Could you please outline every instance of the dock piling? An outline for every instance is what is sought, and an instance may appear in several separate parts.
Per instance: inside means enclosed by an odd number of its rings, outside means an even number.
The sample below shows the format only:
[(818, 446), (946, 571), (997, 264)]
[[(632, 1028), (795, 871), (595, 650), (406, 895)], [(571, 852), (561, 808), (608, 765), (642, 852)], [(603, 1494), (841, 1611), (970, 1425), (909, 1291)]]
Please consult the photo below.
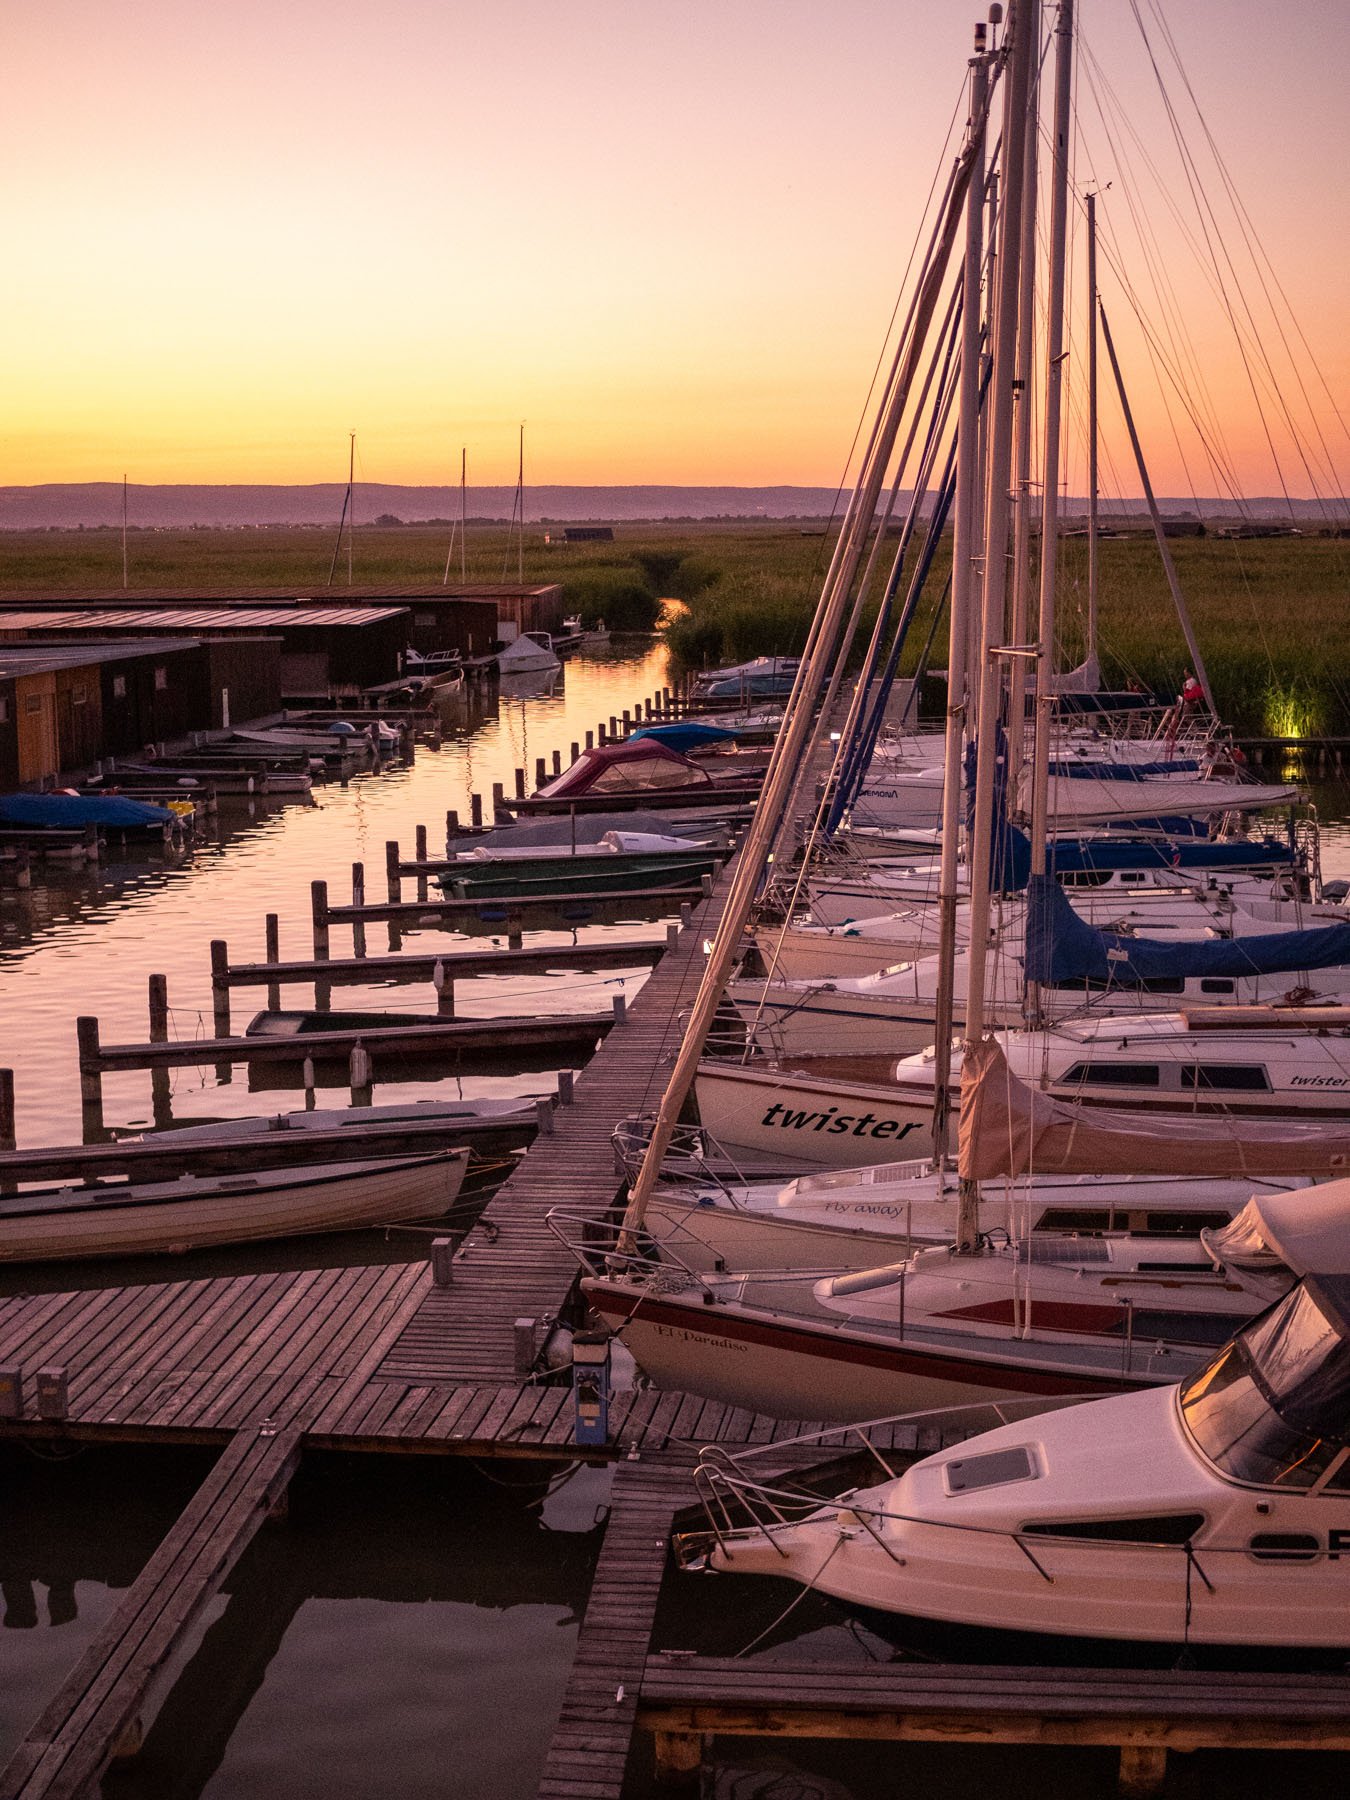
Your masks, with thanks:
[(455, 842), (460, 832), (459, 813), (454, 809), (448, 809), (446, 815), (446, 851), (447, 859), (455, 854)]
[(443, 1236), (432, 1239), (430, 1261), (433, 1285), (438, 1288), (450, 1288), (453, 1284), (453, 1261), (457, 1242), (453, 1237)]
[[(475, 792), (470, 795), (470, 810), (471, 828), (475, 831), (481, 830), (483, 825), (483, 803), (481, 794)], [(494, 791), (494, 804), (497, 796)]]
[(522, 768), (516, 768), (514, 772), (514, 790), (516, 799), (522, 799), (526, 797), (526, 771)]
[(570, 1069), (563, 1069), (558, 1071), (557, 1080), (557, 1098), (559, 1106), (571, 1106), (574, 1102), (574, 1072)]
[[(428, 834), (426, 825), (419, 824), (415, 828), (415, 857), (418, 863), (424, 865), (429, 861), (428, 848)], [(420, 871), (417, 877), (417, 899), (424, 902), (428, 896), (427, 879), (425, 873)]]
[(385, 852), (387, 887), (387, 896), (390, 903), (396, 903), (401, 900), (400, 855), (398, 842), (394, 840), (386, 840)]
[(15, 850), (14, 863), (16, 888), (24, 890), (30, 889), (32, 884), (31, 865), (31, 854), (27, 846), (20, 845)]
[(536, 1355), (536, 1320), (531, 1317), (516, 1317), (513, 1322), (513, 1345), (515, 1373), (518, 1379), (524, 1380), (532, 1374)]
[(587, 730), (584, 735), (584, 746), (587, 751), (592, 750), (595, 746), (595, 733), (591, 730)]
[[(280, 962), (279, 923), (279, 915), (269, 912), (265, 917), (265, 960), (271, 967)], [(266, 1003), (269, 1010), (279, 1010), (281, 1005), (281, 992), (279, 983), (272, 982), (267, 984)]]
[(678, 943), (680, 928), (674, 921), (669, 921), (666, 928), (666, 943), (668, 948), (675, 948)]
[(573, 741), (569, 747), (569, 766), (574, 765), (579, 758), (580, 752), (580, 748), (577, 742)]
[(554, 749), (551, 758), (551, 774), (556, 777), (562, 774), (562, 755), (560, 750)]
[(621, 1025), (626, 1022), (627, 1012), (627, 999), (623, 993), (616, 993), (613, 997), (612, 1002), (615, 1025)]
[[(365, 906), (364, 864), (358, 861), (351, 864), (352, 907)], [(364, 923), (358, 919), (353, 921), (353, 951), (355, 956), (364, 957), (366, 953), (366, 939)], [(398, 888), (397, 858), (398, 848), (396, 841), (386, 844), (386, 856), (392, 850), (395, 860), (391, 888)], [(391, 898), (396, 900), (397, 896), (391, 890)]]
[[(492, 793), (493, 810), (492, 823), (494, 827), (509, 821), (510, 815), (506, 802), (504, 784), (498, 782), (493, 784)], [(482, 825), (481, 808), (475, 820), (477, 827)]]
[(362, 1042), (358, 1040), (351, 1050), (349, 1060), (349, 1084), (351, 1092), (351, 1106), (369, 1107), (372, 1103), (373, 1075), (373, 1065), (372, 1058)]
[(330, 957), (328, 892), (326, 880), (311, 881), (311, 896), (313, 943), (313, 960), (326, 961)]
[(447, 976), (444, 962), (438, 959), (435, 965), (432, 978), (437, 1000), (437, 1017), (444, 1019), (452, 1019), (455, 1015), (455, 996), (453, 979)]
[[(13, 1070), (0, 1068), (0, 1152), (14, 1151), (16, 1147), (16, 1103)], [(0, 1195), (14, 1193), (18, 1184), (8, 1176), (0, 1175)], [(4, 1416), (3, 1405), (4, 1372), (0, 1370), (0, 1416)]]
[(99, 1023), (97, 1017), (81, 1016), (76, 1019), (77, 1052), (82, 1112), (83, 1141), (87, 1144), (103, 1139), (102, 1068), (100, 1052)]
[[(225, 940), (213, 939), (209, 947), (212, 993), (213, 1028), (215, 1037), (228, 1037), (231, 1033), (231, 1017), (228, 946)], [(153, 974), (149, 978), (150, 1042), (168, 1042), (168, 1009), (166, 976)]]
[(553, 1118), (553, 1103), (548, 1097), (540, 1097), (535, 1100), (535, 1110), (538, 1135), (551, 1135), (554, 1129)]
[(536, 791), (543, 788), (546, 784), (548, 779), (547, 763), (543, 757), (536, 757), (535, 762), (535, 785)]
[(692, 921), (692, 904), (686, 901), (680, 903), (680, 923), (681, 929), (688, 929)]
[(21, 1419), (24, 1411), (23, 1372), (19, 1365), (7, 1365), (0, 1368), (0, 1419)]

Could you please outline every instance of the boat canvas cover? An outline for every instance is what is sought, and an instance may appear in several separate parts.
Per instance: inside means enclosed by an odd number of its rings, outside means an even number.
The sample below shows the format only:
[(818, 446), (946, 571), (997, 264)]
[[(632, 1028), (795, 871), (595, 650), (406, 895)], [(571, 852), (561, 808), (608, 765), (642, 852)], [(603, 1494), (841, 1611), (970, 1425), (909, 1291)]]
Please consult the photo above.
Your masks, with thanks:
[(1350, 923), (1301, 930), (1231, 938), (1163, 940), (1102, 931), (1080, 918), (1053, 877), (1033, 876), (1028, 883), (1025, 968), (1026, 979), (1051, 985), (1093, 980), (1126, 987), (1159, 978), (1243, 976), (1288, 973), (1335, 967), (1350, 963)]
[(628, 742), (650, 738), (681, 753), (715, 744), (734, 742), (737, 734), (732, 730), (693, 721), (681, 721), (663, 725), (642, 728), (632, 733)]
[(114, 829), (141, 829), (162, 827), (175, 822), (174, 814), (164, 807), (115, 795), (15, 794), (0, 796), (0, 825), (38, 829), (82, 829), (91, 824)]
[(1220, 1261), (1232, 1260), (1241, 1267), (1252, 1261), (1261, 1266), (1275, 1260), (1297, 1274), (1350, 1275), (1350, 1180), (1339, 1180), (1309, 1190), (1256, 1194), (1228, 1226), (1204, 1233), (1205, 1246)]
[(962, 1063), (960, 1121), (960, 1167), (963, 1178), (984, 1179), (1031, 1174), (1158, 1174), (1219, 1176), (1344, 1175), (1350, 1167), (1350, 1121), (1264, 1119), (1208, 1114), (1153, 1116), (1121, 1109), (1077, 1105), (1028, 1086), (1013, 1074), (997, 1041), (990, 1039), (965, 1047)]
[(1298, 801), (1301, 792), (1296, 786), (1247, 783), (1200, 779), (1134, 782), (1061, 776), (1050, 778), (1047, 815), (1059, 829), (1069, 825), (1152, 818), (1163, 808), (1170, 813), (1198, 813), (1249, 812)]
[(1052, 762), (1050, 766), (1051, 776), (1075, 779), (1091, 779), (1137, 782), (1154, 776), (1170, 776), (1180, 773), (1198, 773), (1200, 766), (1195, 759), (1161, 760), (1132, 763), (1116, 763), (1105, 760), (1092, 760), (1077, 762), (1070, 760)]
[(711, 784), (711, 775), (688, 758), (652, 738), (639, 738), (582, 752), (571, 768), (537, 791), (539, 797), (562, 798), (628, 790), (662, 789)]

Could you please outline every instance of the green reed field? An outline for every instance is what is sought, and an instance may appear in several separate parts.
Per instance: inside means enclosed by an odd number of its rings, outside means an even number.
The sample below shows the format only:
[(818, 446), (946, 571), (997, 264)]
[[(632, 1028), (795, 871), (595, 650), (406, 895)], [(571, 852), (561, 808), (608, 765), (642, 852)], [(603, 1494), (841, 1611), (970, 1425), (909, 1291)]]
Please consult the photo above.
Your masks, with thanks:
[[(525, 580), (562, 582), (568, 609), (619, 630), (651, 630), (668, 598), (682, 602), (666, 631), (673, 656), (693, 667), (800, 648), (832, 544), (821, 528), (790, 523), (672, 522), (616, 526), (614, 543), (546, 544), (541, 525), (526, 528)], [(1260, 540), (1174, 539), (1172, 550), (1224, 717), (1245, 734), (1283, 736), (1350, 735), (1350, 541), (1309, 536)], [(130, 591), (275, 586), (318, 597), (325, 591), (335, 532), (321, 529), (203, 530), (182, 532), (136, 531), (129, 538)], [(1176, 692), (1187, 656), (1154, 545), (1147, 537), (1102, 541), (1102, 646), (1108, 681), (1133, 677), (1164, 694)], [(10, 598), (43, 591), (113, 590), (121, 585), (121, 545), (117, 531), (0, 534), (0, 593)], [(444, 573), (448, 527), (371, 527), (357, 528), (352, 575), (358, 587), (391, 580), (438, 583)], [(1086, 599), (1086, 547), (1072, 538), (1061, 546), (1061, 650), (1067, 661), (1078, 658)], [(467, 579), (477, 582), (515, 580), (518, 558), (503, 526), (469, 527)], [(948, 543), (940, 546), (902, 665), (912, 672), (927, 640), (949, 571)], [(945, 619), (938, 618), (929, 661), (945, 663)], [(346, 586), (345, 544), (335, 581)], [(460, 578), (458, 547), (450, 578)]]

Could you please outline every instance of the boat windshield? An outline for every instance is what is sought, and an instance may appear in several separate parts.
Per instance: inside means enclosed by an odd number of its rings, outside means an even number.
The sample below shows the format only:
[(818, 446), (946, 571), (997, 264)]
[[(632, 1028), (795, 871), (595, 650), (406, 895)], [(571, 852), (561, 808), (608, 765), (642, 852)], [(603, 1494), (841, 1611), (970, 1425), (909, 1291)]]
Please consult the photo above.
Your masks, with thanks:
[[(1221, 1472), (1243, 1483), (1303, 1490), (1316, 1484), (1350, 1443), (1350, 1344), (1336, 1293), (1316, 1291), (1334, 1284), (1318, 1282), (1314, 1288), (1304, 1283), (1244, 1329), (1214, 1363), (1181, 1386), (1183, 1421), (1198, 1448)], [(1328, 1486), (1350, 1492), (1350, 1460), (1340, 1460)]]

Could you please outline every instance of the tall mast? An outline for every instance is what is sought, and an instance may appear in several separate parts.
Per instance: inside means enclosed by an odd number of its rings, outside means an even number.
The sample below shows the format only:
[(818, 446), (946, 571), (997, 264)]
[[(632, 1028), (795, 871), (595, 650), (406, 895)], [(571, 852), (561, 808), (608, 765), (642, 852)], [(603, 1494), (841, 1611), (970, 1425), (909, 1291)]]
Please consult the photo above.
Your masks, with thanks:
[(128, 493), (127, 476), (124, 471), (122, 502), (121, 542), (122, 560), (122, 586), (124, 590), (128, 588)]
[[(1032, 465), (1032, 387), (1036, 338), (1036, 241), (1038, 186), (1039, 134), (1035, 124), (1039, 114), (1040, 0), (1033, 0), (1027, 38), (1033, 63), (1028, 78), (1031, 125), (1025, 134), (1022, 213), (1020, 240), (1017, 382), (1014, 401), (1015, 425), (1013, 561), (1008, 643), (1019, 646), (1028, 642)], [(1015, 780), (1022, 767), (1028, 669), (1025, 658), (1015, 657), (1010, 665), (1007, 739), (1009, 780)]]
[(1122, 408), (1124, 418), (1153, 527), (1155, 539), (1181, 627), (1191, 656), (1194, 672), (1200, 684), (1211, 715), (1217, 718), (1212, 688), (1169, 548), (1128, 399), (1104, 307), (1099, 307), (1102, 332)]
[(353, 563), (355, 516), (354, 491), (354, 454), (355, 434), (354, 430), (349, 434), (348, 533), (348, 551), (347, 562), (348, 582), (349, 588), (353, 583)]
[[(1044, 437), (1039, 610), (1039, 650), (1036, 675), (1036, 734), (1031, 787), (1031, 867), (1033, 874), (1044, 875), (1048, 861), (1048, 775), (1055, 695), (1056, 608), (1055, 603), (1059, 522), (1059, 484), (1063, 383), (1068, 176), (1074, 20), (1072, 0), (1060, 0), (1056, 34), (1055, 101), (1050, 239), (1050, 274), (1046, 331), (1047, 385)], [(1026, 1000), (1027, 1015), (1034, 1018), (1039, 1013), (1039, 984), (1029, 983)]]
[[(980, 692), (974, 835), (970, 853), (971, 911), (965, 1039), (976, 1044), (983, 1036), (992, 857), (993, 795), (996, 772), (1001, 661), (995, 652), (1005, 630), (1010, 526), (1010, 487), (1018, 331), (1019, 273), (1025, 133), (1029, 128), (1029, 79), (1036, 46), (1031, 27), (1037, 6), (1014, 0), (1005, 37), (1007, 67), (1002, 132), (1004, 179), (998, 234), (998, 284), (993, 329), (983, 591), (978, 663), (972, 673)], [(955, 1247), (973, 1251), (979, 1238), (978, 1183), (962, 1174)]]
[(973, 605), (980, 440), (981, 342), (981, 289), (985, 192), (984, 149), (988, 67), (986, 27), (982, 22), (975, 27), (975, 54), (970, 63), (970, 98), (969, 141), (973, 162), (967, 201), (967, 224), (962, 286), (959, 408), (949, 636), (947, 703), (939, 892), (939, 976), (935, 1007), (935, 1085), (933, 1131), (935, 1167), (942, 1168), (949, 1149), (956, 915), (958, 895), (958, 855), (963, 791), (962, 752), (967, 719), (968, 642)]
[(519, 518), (518, 523), (518, 583), (523, 586), (523, 552), (524, 506), (523, 448), (525, 424), (522, 420), (519, 433), (518, 485), (517, 494)]
[(461, 584), (467, 583), (467, 447), (463, 445), (461, 455), (461, 484), (460, 547), (461, 575)]
[(461, 583), (466, 583), (466, 546), (465, 542), (466, 526), (465, 510), (466, 504), (466, 447), (462, 447), (461, 456), (461, 506), (458, 526), (452, 525), (450, 540), (447, 549), (447, 556), (443, 576), (443, 586), (448, 585), (457, 531), (460, 543)]
[(1099, 574), (1098, 503), (1099, 485), (1098, 460), (1098, 368), (1096, 193), (1087, 193), (1086, 199), (1087, 241), (1087, 288), (1088, 332), (1087, 336), (1088, 396), (1088, 602), (1086, 662), (1090, 678), (1099, 686)]

